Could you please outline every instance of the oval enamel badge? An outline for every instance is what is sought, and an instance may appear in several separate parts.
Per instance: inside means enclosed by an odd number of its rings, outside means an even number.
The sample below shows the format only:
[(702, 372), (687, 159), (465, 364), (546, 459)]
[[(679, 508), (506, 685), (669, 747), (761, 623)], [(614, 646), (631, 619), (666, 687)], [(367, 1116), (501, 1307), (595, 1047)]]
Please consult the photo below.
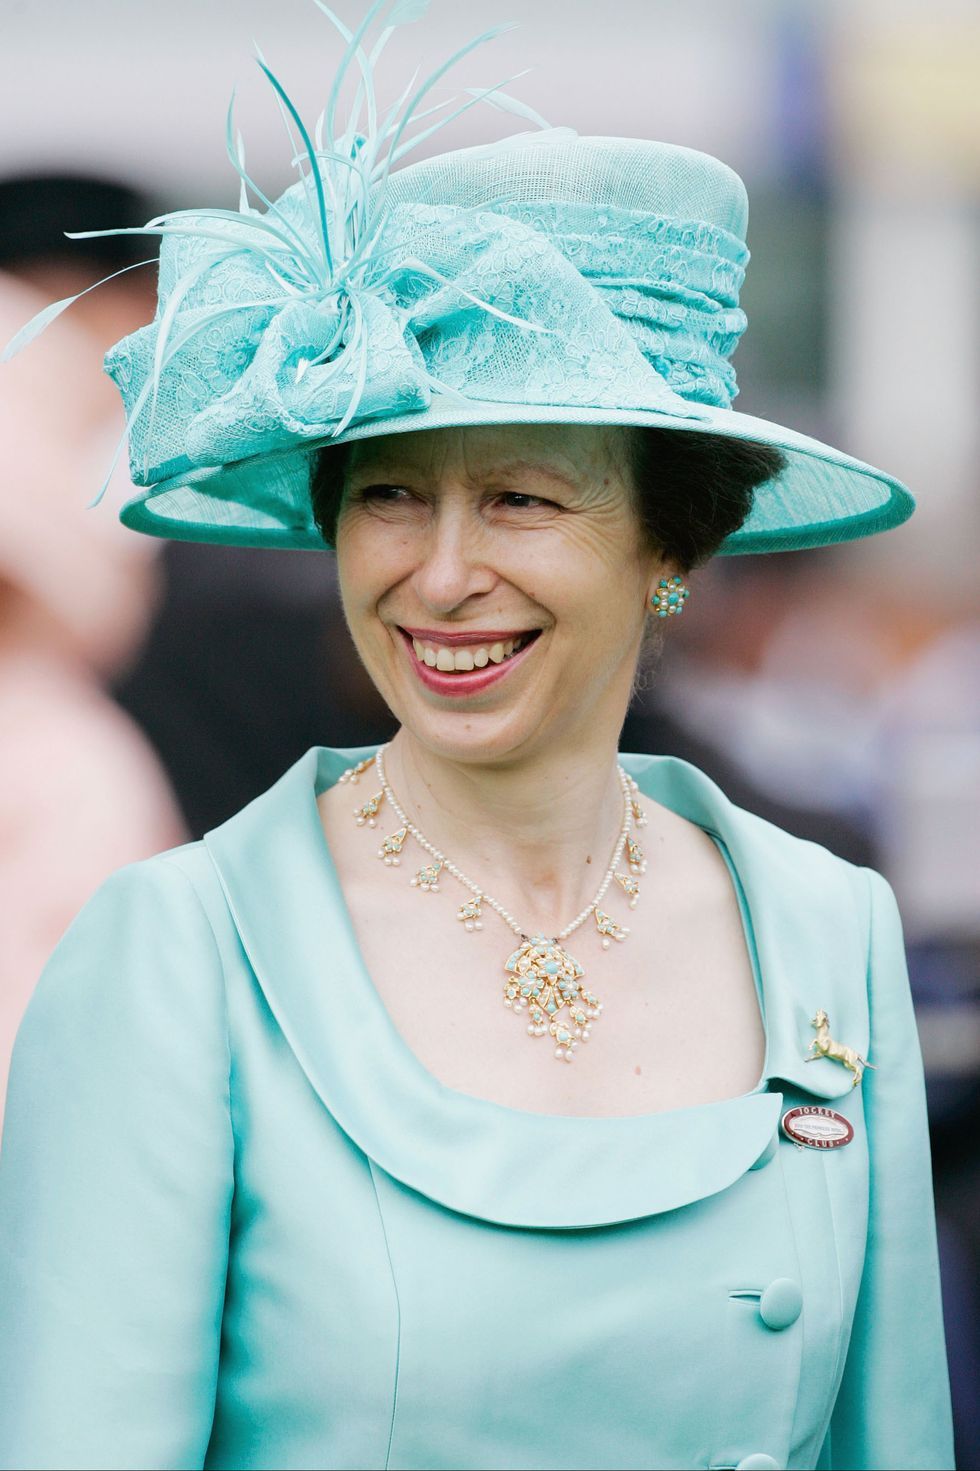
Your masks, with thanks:
[(850, 1143), (854, 1136), (854, 1130), (849, 1120), (840, 1114), (823, 1106), (812, 1105), (795, 1107), (789, 1110), (782, 1117), (781, 1126), (787, 1137), (800, 1146), (818, 1149), (835, 1149)]

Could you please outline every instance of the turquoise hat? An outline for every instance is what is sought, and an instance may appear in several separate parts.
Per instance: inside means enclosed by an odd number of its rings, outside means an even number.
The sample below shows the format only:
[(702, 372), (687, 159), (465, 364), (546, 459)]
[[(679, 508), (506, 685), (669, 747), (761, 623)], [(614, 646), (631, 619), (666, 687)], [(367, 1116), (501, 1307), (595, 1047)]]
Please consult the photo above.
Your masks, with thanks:
[[(417, 0), (377, 0), (347, 44), (327, 107), (310, 135), (278, 79), (259, 57), (288, 125), (299, 177), (277, 200), (266, 199), (248, 176), (229, 110), (228, 153), (242, 181), (239, 211), (204, 209), (163, 215), (136, 233), (159, 235), (159, 303), (154, 321), (110, 348), (104, 363), (127, 405), (131, 476), (139, 491), (120, 512), (128, 527), (160, 537), (251, 546), (324, 548), (310, 508), (311, 466), (317, 449), (381, 435), (459, 426), (521, 423), (628, 425), (713, 434), (779, 448), (785, 461), (780, 474), (756, 490), (749, 520), (722, 544), (722, 553), (775, 551), (837, 543), (899, 526), (913, 512), (913, 498), (897, 480), (815, 439), (731, 408), (737, 389), (731, 357), (747, 321), (737, 302), (748, 259), (746, 190), (733, 170), (702, 152), (646, 140), (580, 136), (549, 127), (497, 87), (470, 94), (451, 116), (485, 98), (541, 125), (539, 131), (397, 167), (407, 149), (435, 130), (422, 103), (451, 61), (383, 117), (376, 102), (376, 63), (394, 24), (422, 13)], [(348, 73), (357, 74), (358, 96), (343, 130), (337, 124), (338, 97)], [(365, 36), (388, 9), (387, 24), (369, 54)], [(39, 329), (35, 322), (10, 345), (14, 351)]]

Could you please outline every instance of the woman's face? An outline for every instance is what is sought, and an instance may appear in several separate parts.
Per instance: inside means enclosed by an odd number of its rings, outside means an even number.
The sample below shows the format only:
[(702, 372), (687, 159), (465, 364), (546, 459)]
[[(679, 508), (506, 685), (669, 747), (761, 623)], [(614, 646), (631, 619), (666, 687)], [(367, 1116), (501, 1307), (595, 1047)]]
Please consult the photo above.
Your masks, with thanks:
[(505, 763), (572, 741), (584, 746), (617, 738), (629, 699), (650, 594), (658, 577), (674, 570), (645, 548), (622, 464), (625, 430), (585, 426), (528, 425), (408, 432), (354, 443), (351, 450), (336, 539), (341, 592), (348, 623), (363, 663), (400, 724), (426, 747), (450, 759)]

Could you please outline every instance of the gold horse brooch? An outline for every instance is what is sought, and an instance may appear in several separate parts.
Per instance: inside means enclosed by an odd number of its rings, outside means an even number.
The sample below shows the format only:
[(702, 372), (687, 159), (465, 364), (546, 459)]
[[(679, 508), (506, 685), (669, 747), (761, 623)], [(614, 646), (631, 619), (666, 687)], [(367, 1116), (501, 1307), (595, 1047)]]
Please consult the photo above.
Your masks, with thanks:
[(828, 1014), (820, 1008), (811, 1021), (811, 1026), (816, 1029), (817, 1035), (809, 1044), (808, 1052), (812, 1054), (805, 1058), (805, 1062), (811, 1062), (823, 1057), (839, 1062), (853, 1074), (852, 1087), (856, 1087), (861, 1082), (864, 1068), (875, 1068), (854, 1049), (833, 1039), (830, 1034)]

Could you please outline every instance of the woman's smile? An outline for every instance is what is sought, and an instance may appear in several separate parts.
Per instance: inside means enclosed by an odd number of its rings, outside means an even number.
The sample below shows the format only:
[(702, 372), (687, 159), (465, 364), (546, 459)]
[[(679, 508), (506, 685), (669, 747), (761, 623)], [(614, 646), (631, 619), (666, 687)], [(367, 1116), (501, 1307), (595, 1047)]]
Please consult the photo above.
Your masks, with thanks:
[(411, 667), (422, 684), (432, 692), (458, 698), (476, 694), (497, 683), (522, 662), (538, 639), (540, 628), (526, 631), (477, 630), (451, 633), (398, 627), (398, 632), (407, 651)]

